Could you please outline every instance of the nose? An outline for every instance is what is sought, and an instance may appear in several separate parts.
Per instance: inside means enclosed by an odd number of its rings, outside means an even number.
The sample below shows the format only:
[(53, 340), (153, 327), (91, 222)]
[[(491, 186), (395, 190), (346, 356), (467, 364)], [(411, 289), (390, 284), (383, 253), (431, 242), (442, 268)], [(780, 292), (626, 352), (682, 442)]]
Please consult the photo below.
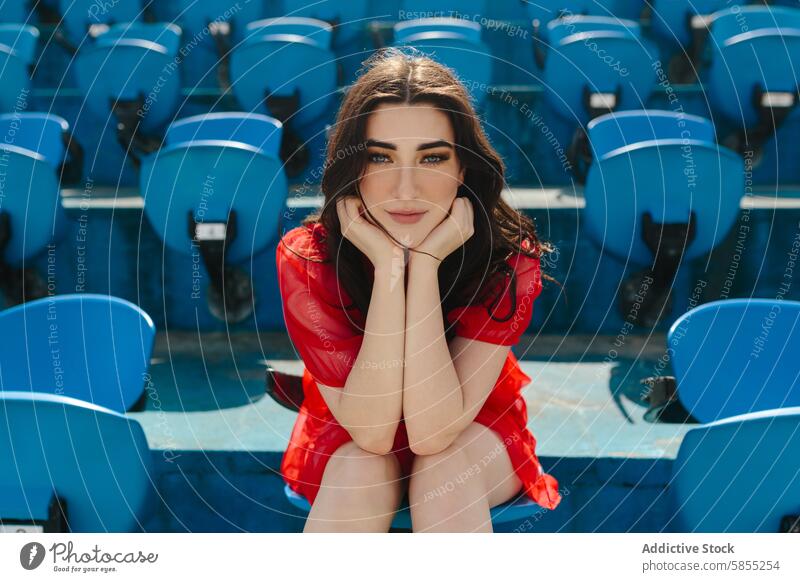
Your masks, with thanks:
[(407, 200), (418, 198), (418, 192), (416, 170), (413, 166), (404, 165), (395, 169), (396, 174), (394, 186), (394, 197), (398, 199)]

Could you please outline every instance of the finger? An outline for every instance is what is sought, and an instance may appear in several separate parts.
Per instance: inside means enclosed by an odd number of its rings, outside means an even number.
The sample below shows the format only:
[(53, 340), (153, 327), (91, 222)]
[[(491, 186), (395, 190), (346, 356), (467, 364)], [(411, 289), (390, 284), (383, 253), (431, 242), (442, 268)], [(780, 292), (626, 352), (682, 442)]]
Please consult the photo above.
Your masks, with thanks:
[(363, 218), (361, 212), (362, 205), (360, 201), (357, 197), (347, 197), (347, 207), (348, 213), (353, 223), (363, 224)]
[(344, 231), (345, 227), (350, 222), (346, 207), (346, 200), (340, 197), (336, 202), (336, 210), (342, 230)]
[(337, 209), (338, 211), (339, 209), (340, 223), (342, 234), (348, 237), (352, 231), (354, 224), (353, 212), (351, 207), (352, 205), (349, 198), (340, 199)]

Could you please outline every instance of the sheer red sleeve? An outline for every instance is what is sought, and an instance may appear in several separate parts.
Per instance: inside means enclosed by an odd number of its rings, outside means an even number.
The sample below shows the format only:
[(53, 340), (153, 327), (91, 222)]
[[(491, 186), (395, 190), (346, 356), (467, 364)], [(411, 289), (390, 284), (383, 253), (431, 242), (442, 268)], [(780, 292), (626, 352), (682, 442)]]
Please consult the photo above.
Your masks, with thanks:
[(447, 318), (449, 324), (454, 325), (455, 335), (463, 337), (500, 345), (512, 346), (517, 343), (531, 321), (534, 301), (542, 289), (540, 260), (520, 253), (508, 258), (507, 262), (514, 274), (513, 280), (510, 274), (498, 278), (484, 302), (451, 310)]
[(320, 243), (318, 228), (301, 226), (286, 233), (279, 243), (276, 252), (277, 272), (285, 322), (289, 337), (300, 355), (306, 368), (317, 382), (334, 387), (343, 387), (360, 350), (363, 334), (357, 326), (357, 310), (347, 310), (350, 300), (339, 288), (332, 262), (322, 262), (326, 257), (324, 245)]

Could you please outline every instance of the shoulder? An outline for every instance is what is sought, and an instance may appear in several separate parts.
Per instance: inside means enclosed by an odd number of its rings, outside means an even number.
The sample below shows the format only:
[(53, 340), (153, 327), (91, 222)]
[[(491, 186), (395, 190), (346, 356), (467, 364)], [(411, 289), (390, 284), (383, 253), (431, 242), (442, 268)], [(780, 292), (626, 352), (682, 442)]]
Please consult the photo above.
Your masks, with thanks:
[(318, 223), (314, 223), (307, 225), (300, 226), (286, 232), (281, 238), (276, 248), (276, 262), (279, 284), (283, 284), (289, 281), (293, 281), (304, 286), (318, 295), (328, 296), (329, 294), (336, 295), (335, 289), (341, 294), (338, 283), (335, 266), (329, 258), (324, 227)]
[(281, 257), (291, 259), (294, 257), (301, 259), (307, 259), (313, 261), (324, 261), (328, 259), (326, 239), (326, 232), (324, 226), (319, 223), (310, 223), (312, 224), (299, 226), (288, 231), (282, 236), (278, 244), (278, 253), (279, 261)]
[(509, 272), (513, 272), (517, 284), (516, 295), (529, 295), (532, 293), (536, 295), (541, 291), (542, 283), (541, 260), (539, 256), (532, 255), (527, 252), (517, 252), (506, 258), (506, 263), (509, 267)]
[(490, 297), (497, 297), (498, 293), (505, 296), (513, 294), (517, 297), (535, 297), (541, 292), (542, 286), (541, 260), (538, 255), (531, 252), (531, 247), (526, 238), (520, 250), (512, 251), (505, 259), (504, 268), (496, 273), (491, 285), (490, 284), (486, 290)]

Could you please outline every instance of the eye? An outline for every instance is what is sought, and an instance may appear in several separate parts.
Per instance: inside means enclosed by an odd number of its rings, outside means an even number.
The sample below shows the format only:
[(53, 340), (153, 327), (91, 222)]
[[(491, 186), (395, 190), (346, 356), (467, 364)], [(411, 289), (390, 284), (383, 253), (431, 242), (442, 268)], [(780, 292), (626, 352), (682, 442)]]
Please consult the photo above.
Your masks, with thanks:
[(385, 163), (389, 161), (389, 157), (385, 154), (379, 153), (372, 153), (367, 156), (370, 163)]
[(423, 159), (423, 163), (426, 163), (428, 165), (434, 165), (445, 161), (450, 157), (445, 154), (428, 154)]

